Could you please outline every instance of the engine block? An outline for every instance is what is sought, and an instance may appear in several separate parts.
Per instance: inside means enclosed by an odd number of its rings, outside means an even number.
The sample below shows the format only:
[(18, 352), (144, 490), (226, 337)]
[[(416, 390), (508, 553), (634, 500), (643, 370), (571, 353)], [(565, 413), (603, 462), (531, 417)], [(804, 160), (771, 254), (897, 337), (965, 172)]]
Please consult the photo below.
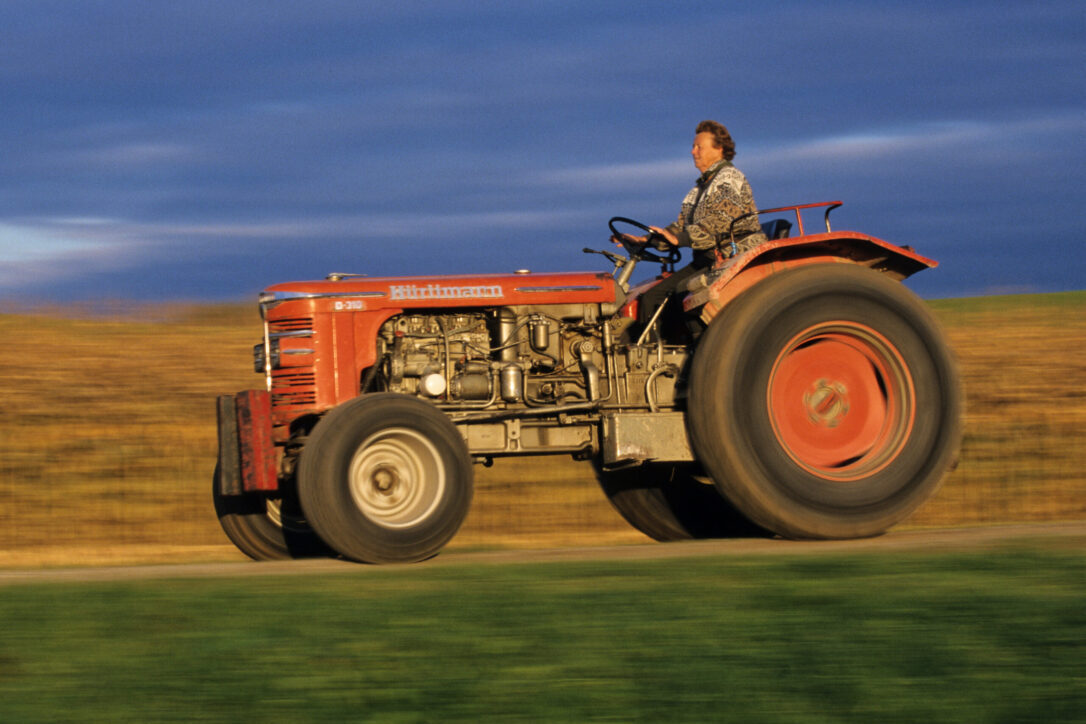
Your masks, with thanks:
[(674, 408), (680, 401), (681, 381), (688, 355), (686, 347), (655, 344), (637, 344), (615, 334), (615, 321), (603, 321), (580, 305), (556, 307), (504, 307), (476, 313), (445, 314), (441, 313), (405, 314), (388, 319), (379, 332), (382, 387), (386, 390), (420, 396), (451, 409), (488, 409), (499, 410), (558, 407), (580, 403), (594, 403), (598, 409), (647, 409)]

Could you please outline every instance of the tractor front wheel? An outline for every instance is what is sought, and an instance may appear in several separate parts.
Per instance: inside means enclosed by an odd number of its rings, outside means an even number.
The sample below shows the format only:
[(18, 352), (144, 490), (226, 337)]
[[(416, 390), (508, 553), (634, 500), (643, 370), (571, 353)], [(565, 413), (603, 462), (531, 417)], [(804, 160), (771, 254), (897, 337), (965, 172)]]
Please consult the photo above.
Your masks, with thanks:
[(454, 423), (430, 403), (400, 394), (379, 393), (360, 396), (332, 410), (315, 426), (300, 456), (298, 471), (299, 496), (308, 520), (327, 544), (349, 559), (371, 563), (414, 562), (434, 556), (454, 536), (466, 516), (472, 496), (472, 466), (466, 446)]
[(334, 555), (317, 536), (302, 517), (297, 501), (290, 498), (269, 497), (262, 493), (245, 493), (241, 495), (225, 495), (221, 494), (220, 471), (216, 465), (213, 481), (213, 500), (216, 513), (223, 531), (234, 545), (244, 554), (257, 561), (318, 557)]

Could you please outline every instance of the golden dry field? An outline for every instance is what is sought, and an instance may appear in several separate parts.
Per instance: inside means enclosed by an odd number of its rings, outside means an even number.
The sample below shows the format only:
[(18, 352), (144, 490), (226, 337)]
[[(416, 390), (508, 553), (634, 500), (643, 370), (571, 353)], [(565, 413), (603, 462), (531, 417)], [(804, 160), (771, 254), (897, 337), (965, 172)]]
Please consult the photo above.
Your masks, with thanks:
[[(0, 405), (0, 566), (16, 566), (241, 558), (221, 532), (211, 506), (210, 481), (216, 455), (215, 396), (261, 385), (252, 369), (251, 348), (261, 334), (255, 306), (164, 307), (100, 314), (27, 312), (0, 314)], [(913, 528), (1084, 519), (1086, 511), (1086, 292), (1045, 295), (996, 297), (932, 302), (961, 364), (967, 399), (964, 441), (960, 464), (941, 489), (906, 525)], [(557, 457), (497, 461), (492, 468), (476, 467), (476, 495), (471, 514), (450, 548), (585, 546), (646, 541), (609, 508), (587, 464)]]

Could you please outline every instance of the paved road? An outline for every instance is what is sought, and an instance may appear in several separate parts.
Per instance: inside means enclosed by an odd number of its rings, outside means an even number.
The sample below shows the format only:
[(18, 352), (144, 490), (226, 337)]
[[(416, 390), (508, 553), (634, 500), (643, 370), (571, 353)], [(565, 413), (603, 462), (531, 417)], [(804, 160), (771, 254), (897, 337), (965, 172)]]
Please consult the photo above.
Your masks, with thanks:
[(851, 541), (796, 541), (753, 539), (734, 539), (601, 547), (464, 553), (446, 553), (421, 564), (376, 567), (328, 559), (255, 563), (251, 562), (203, 563), (23, 570), (0, 570), (0, 586), (30, 583), (95, 582), (197, 578), (229, 578), (251, 576), (345, 573), (365, 574), (377, 570), (408, 570), (420, 567), (599, 560), (639, 560), (719, 556), (810, 555), (832, 553), (869, 553), (911, 551), (925, 553), (989, 549), (1018, 544), (1037, 544), (1086, 552), (1086, 521), (1065, 523), (892, 532), (882, 537)]

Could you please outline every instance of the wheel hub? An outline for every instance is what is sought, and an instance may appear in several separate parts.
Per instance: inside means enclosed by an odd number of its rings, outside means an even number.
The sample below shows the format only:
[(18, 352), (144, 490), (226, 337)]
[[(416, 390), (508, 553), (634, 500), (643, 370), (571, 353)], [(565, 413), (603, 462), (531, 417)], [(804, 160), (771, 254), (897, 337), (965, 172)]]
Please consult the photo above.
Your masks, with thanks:
[(417, 524), (433, 513), (442, 497), (446, 482), (445, 466), (435, 446), (425, 436), (406, 428), (390, 428), (367, 438), (357, 449), (351, 460), (348, 472), (351, 497), (358, 509), (374, 522), (387, 528), (402, 528)]
[(767, 401), (773, 430), (784, 451), (798, 464), (809, 472), (823, 478), (846, 481), (869, 475), (884, 466), (898, 453), (911, 428), (914, 411), (912, 381), (898, 351), (878, 333), (868, 327), (849, 322), (831, 322), (812, 327), (793, 338), (783, 349), (771, 370)]
[(830, 381), (824, 378), (818, 378), (804, 395), (803, 400), (807, 413), (808, 419), (815, 424), (827, 428), (834, 428), (838, 426), (849, 411), (848, 391), (846, 386), (838, 381)]
[(399, 477), (394, 469), (389, 467), (380, 467), (374, 471), (372, 478), (374, 488), (380, 493), (388, 495), (399, 482)]

